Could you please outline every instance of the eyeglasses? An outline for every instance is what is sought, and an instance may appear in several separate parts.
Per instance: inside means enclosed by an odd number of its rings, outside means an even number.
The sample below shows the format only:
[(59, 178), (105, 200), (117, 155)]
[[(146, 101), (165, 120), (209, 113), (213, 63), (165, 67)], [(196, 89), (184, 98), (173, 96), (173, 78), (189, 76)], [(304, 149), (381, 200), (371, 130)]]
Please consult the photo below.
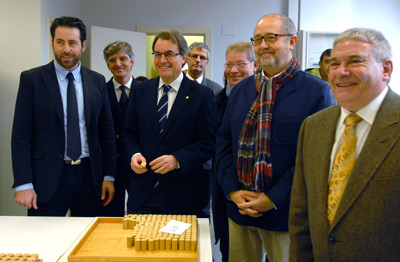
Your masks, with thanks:
[(190, 54), (189, 57), (195, 60), (197, 60), (200, 56), (200, 60), (202, 61), (204, 61), (208, 60), (208, 58), (204, 56), (196, 54)]
[(226, 63), (224, 64), (225, 68), (230, 70), (235, 66), (240, 69), (242, 69), (247, 65), (251, 63), (249, 62), (240, 62), (238, 63)]
[(113, 64), (115, 64), (117, 61), (118, 60), (122, 63), (127, 62), (130, 58), (126, 56), (121, 56), (123, 57), (116, 58), (112, 58), (108, 60), (108, 63)]
[(262, 39), (264, 39), (266, 43), (275, 43), (277, 41), (277, 37), (280, 36), (294, 36), (291, 34), (267, 34), (264, 36), (260, 36), (262, 37), (256, 36), (258, 37), (252, 37), (251, 39), (251, 43), (255, 46), (261, 45)]
[(157, 52), (153, 52), (152, 55), (153, 55), (155, 59), (162, 59), (160, 58), (164, 55), (165, 58), (169, 60), (172, 59), (178, 55), (180, 55), (180, 53), (169, 52), (163, 53)]

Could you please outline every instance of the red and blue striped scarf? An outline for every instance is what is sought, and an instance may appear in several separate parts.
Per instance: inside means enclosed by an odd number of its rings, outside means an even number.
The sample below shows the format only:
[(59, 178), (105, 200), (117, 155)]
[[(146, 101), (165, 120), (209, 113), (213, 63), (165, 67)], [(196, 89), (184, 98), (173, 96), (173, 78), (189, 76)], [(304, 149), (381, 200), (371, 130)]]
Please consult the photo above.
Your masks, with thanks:
[(276, 94), (282, 86), (292, 78), (300, 69), (300, 65), (294, 57), (291, 62), (282, 73), (275, 77), (268, 79), (262, 72), (262, 68), (258, 68), (255, 77), (255, 81), (258, 94), (249, 111), (245, 120), (239, 137), (238, 156), (237, 164), (239, 181), (243, 184), (245, 190), (257, 192), (265, 192), (272, 184), (272, 171), (270, 145), (271, 131), (271, 125), (272, 115)]

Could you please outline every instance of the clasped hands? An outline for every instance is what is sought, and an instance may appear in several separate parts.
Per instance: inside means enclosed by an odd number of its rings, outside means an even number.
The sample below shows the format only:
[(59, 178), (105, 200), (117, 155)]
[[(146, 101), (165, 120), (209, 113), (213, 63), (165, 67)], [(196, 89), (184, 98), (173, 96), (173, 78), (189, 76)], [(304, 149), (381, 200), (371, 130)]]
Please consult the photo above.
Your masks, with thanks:
[(261, 214), (274, 208), (274, 206), (272, 202), (267, 195), (263, 192), (259, 193), (245, 190), (236, 190), (229, 193), (229, 198), (238, 206), (240, 214), (244, 215), (248, 215), (255, 218), (260, 217), (264, 214)]
[[(155, 159), (148, 164), (150, 168), (155, 172), (153, 173), (165, 174), (177, 168), (178, 166), (178, 162), (176, 158), (172, 155), (164, 155)], [(131, 160), (131, 169), (137, 174), (142, 174), (148, 171), (147, 167), (147, 163), (145, 157), (140, 154), (136, 154)]]

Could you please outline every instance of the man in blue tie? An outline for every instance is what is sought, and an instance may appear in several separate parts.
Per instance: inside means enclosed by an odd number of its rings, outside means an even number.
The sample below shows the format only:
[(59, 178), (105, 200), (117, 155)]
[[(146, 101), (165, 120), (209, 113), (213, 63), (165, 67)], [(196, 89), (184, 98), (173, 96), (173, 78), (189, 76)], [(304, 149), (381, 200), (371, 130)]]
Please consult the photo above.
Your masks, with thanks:
[(22, 72), (16, 104), (12, 134), (12, 156), (14, 179), (15, 201), (28, 209), (28, 215), (47, 216), (65, 216), (69, 209), (71, 216), (96, 216), (100, 214), (101, 206), (110, 204), (115, 191), (113, 182), (116, 172), (116, 155), (113, 125), (104, 76), (81, 66), (80, 58), (86, 47), (86, 27), (80, 19), (73, 17), (58, 17), (52, 23), (50, 29), (55, 60), (46, 65)]
[(209, 210), (203, 211), (209, 202), (210, 178), (202, 172), (202, 164), (213, 156), (215, 147), (216, 123), (213, 93), (210, 89), (188, 79), (182, 72), (182, 68), (186, 60), (188, 51), (187, 44), (182, 35), (176, 31), (163, 31), (156, 35), (153, 44), (154, 65), (159, 77), (138, 84), (133, 91), (132, 104), (129, 108), (126, 128), (124, 136), (127, 155), (131, 157), (131, 167), (134, 172), (131, 178), (129, 189), (128, 208), (128, 213), (173, 214), (192, 214), (204, 217), (209, 216)]

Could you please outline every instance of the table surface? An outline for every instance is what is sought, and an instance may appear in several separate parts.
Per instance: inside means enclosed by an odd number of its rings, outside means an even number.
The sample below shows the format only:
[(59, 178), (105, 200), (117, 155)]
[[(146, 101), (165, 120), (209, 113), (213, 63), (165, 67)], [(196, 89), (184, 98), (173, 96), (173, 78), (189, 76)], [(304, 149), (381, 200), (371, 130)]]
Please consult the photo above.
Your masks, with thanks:
[[(67, 262), (69, 254), (90, 227), (96, 218), (92, 217), (87, 218), (81, 217), (38, 217), (16, 216), (0, 216), (0, 253), (20, 253), (39, 254), (39, 257), (45, 262)], [(209, 219), (198, 218), (199, 232), (199, 262), (207, 262), (212, 261), (211, 241), (209, 223)]]

